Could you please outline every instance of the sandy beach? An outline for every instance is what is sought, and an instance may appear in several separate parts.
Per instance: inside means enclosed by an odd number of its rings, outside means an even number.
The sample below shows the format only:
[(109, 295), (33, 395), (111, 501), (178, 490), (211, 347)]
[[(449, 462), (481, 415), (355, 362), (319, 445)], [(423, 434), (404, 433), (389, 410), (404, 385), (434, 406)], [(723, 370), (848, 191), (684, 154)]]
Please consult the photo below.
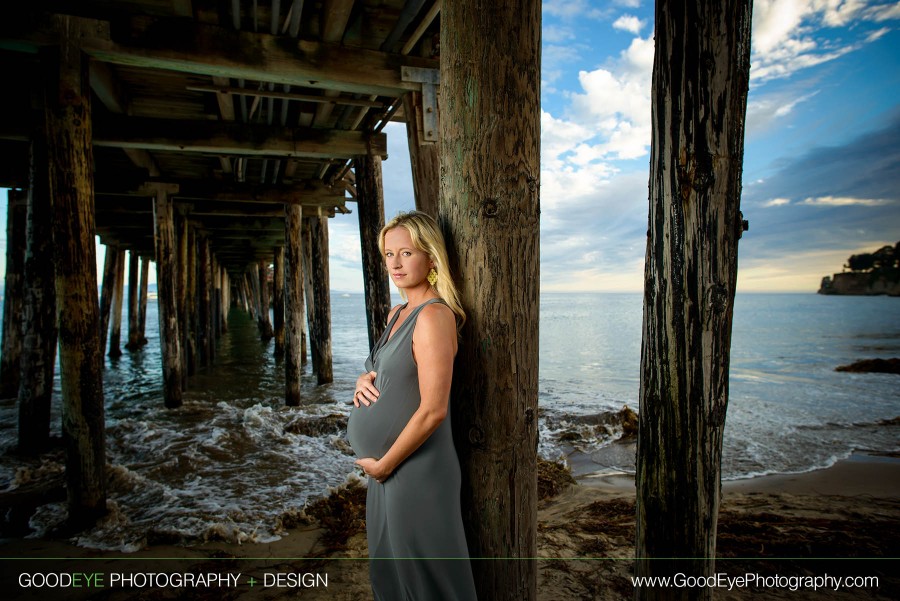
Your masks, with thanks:
[[(720, 516), (716, 571), (731, 577), (754, 574), (761, 578), (784, 577), (780, 587), (738, 586), (716, 588), (717, 599), (746, 599), (762, 596), (771, 599), (900, 599), (900, 458), (857, 454), (825, 470), (795, 475), (778, 475), (724, 483)], [(208, 543), (190, 546), (154, 545), (131, 555), (84, 549), (62, 540), (5, 539), (0, 546), (3, 588), (16, 599), (131, 599), (138, 593), (141, 599), (277, 599), (286, 598), (354, 600), (370, 598), (365, 534), (359, 527), (357, 506), (339, 505), (335, 515), (321, 521), (295, 525), (283, 539), (267, 544)], [(634, 478), (620, 473), (586, 478), (539, 504), (538, 555), (538, 598), (542, 600), (573, 599), (629, 599), (633, 594)], [(21, 587), (22, 573), (43, 578), (52, 573), (97, 574), (103, 587), (91, 587), (82, 575), (81, 588)], [(174, 586), (181, 574), (238, 575), (238, 587), (202, 582), (187, 586)], [(835, 590), (835, 577), (877, 576), (879, 585)], [(831, 576), (816, 591), (787, 576), (821, 577)], [(170, 586), (154, 587), (137, 579), (158, 573)]]
[[(832, 577), (826, 589), (813, 590), (786, 579), (776, 587), (748, 586), (716, 589), (717, 599), (900, 599), (900, 458), (856, 455), (829, 468), (804, 474), (771, 476), (724, 483), (719, 525), (717, 572), (733, 577), (751, 574), (770, 579), (780, 576)], [(156, 544), (130, 555), (84, 549), (62, 540), (5, 539), (2, 544), (3, 586), (18, 599), (127, 599), (139, 592), (142, 599), (212, 598), (221, 599), (275, 599), (288, 598), (349, 600), (370, 599), (365, 534), (359, 527), (359, 505), (332, 505), (334, 515), (294, 526), (282, 540), (265, 544), (208, 543), (187, 547)], [(633, 593), (634, 479), (626, 474), (606, 474), (584, 479), (540, 503), (538, 537), (538, 598), (547, 601), (562, 599), (629, 599)], [(20, 587), (21, 574), (98, 573), (104, 588), (48, 588)], [(205, 582), (179, 587), (175, 578), (185, 574), (238, 575), (238, 586)], [(835, 589), (834, 577), (876, 576), (879, 586)], [(121, 578), (146, 578), (145, 574), (164, 574), (169, 586), (153, 587), (136, 579), (130, 582)]]

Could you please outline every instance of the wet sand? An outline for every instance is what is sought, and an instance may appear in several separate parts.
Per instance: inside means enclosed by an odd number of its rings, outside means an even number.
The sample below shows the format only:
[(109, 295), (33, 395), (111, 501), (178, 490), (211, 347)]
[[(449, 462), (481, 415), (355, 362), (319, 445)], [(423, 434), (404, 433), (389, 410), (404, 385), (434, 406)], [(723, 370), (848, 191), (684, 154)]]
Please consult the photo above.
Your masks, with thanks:
[[(732, 577), (749, 573), (765, 576), (879, 576), (879, 588), (823, 590), (748, 587), (716, 590), (716, 599), (900, 599), (900, 463), (900, 459), (858, 454), (830, 468), (805, 474), (771, 476), (724, 483), (719, 523), (716, 570)], [(326, 529), (314, 524), (291, 529), (288, 536), (269, 544), (206, 543), (188, 547), (158, 545), (130, 555), (79, 548), (65, 541), (17, 539), (0, 540), (3, 591), (7, 599), (161, 599), (273, 599), (292, 598), (354, 601), (370, 598), (365, 532), (357, 532), (337, 547)], [(538, 599), (550, 601), (561, 599), (631, 599), (633, 592), (634, 478), (620, 474), (607, 474), (582, 480), (539, 504), (538, 553)], [(154, 573), (240, 574), (238, 587), (127, 587), (109, 582), (115, 573), (127, 575)], [(21, 573), (101, 573), (105, 588), (20, 588), (18, 580)]]

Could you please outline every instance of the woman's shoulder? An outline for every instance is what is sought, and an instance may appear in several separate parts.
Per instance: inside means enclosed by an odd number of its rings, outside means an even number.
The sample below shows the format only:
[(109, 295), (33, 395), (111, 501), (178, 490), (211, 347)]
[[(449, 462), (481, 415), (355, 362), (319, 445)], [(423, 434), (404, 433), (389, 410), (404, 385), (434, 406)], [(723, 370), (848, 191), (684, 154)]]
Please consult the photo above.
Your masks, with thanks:
[(439, 300), (427, 304), (420, 309), (417, 321), (417, 326), (422, 323), (424, 331), (433, 331), (437, 333), (449, 328), (449, 331), (455, 333), (456, 329), (456, 317), (452, 310), (443, 301)]

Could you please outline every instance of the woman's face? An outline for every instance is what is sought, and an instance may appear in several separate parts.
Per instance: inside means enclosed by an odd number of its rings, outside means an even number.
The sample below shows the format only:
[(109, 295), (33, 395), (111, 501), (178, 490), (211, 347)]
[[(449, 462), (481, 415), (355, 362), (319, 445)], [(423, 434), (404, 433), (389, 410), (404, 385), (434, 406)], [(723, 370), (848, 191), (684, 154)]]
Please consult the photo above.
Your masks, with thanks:
[(427, 285), (427, 274), (433, 266), (433, 262), (427, 253), (414, 247), (411, 237), (407, 229), (403, 227), (395, 227), (385, 233), (384, 242), (384, 254), (387, 269), (392, 279), (399, 289), (412, 288), (423, 285)]

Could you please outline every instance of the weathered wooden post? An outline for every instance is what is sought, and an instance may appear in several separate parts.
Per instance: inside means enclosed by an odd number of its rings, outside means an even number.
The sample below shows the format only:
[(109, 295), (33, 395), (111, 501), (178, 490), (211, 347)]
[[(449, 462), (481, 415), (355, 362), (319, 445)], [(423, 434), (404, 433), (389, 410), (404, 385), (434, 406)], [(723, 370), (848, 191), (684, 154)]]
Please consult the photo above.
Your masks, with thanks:
[(100, 319), (100, 342), (101, 353), (105, 352), (110, 326), (110, 318), (117, 285), (116, 279), (118, 274), (117, 270), (119, 250), (117, 246), (107, 244), (106, 247), (102, 281), (101, 294), (99, 303)]
[(180, 206), (177, 212), (176, 227), (177, 258), (176, 265), (177, 272), (176, 285), (176, 293), (177, 313), (180, 326), (182, 370), (182, 389), (187, 390), (188, 375), (190, 371), (190, 321), (188, 311), (188, 289), (190, 284), (189, 273), (190, 261), (189, 257), (190, 249), (189, 223), (185, 206)]
[(305, 321), (303, 265), (302, 206), (298, 204), (285, 203), (285, 246), (284, 250), (285, 276), (285, 397), (287, 406), (297, 406), (300, 402), (300, 389), (303, 357), (300, 356), (305, 347), (305, 337), (303, 326)]
[(20, 364), (23, 346), (23, 338), (22, 317), (24, 313), (24, 265), (27, 240), (26, 233), (27, 192), (22, 190), (8, 190), (6, 253), (6, 270), (4, 284), (3, 331), (2, 350), (0, 354), (0, 399), (15, 398), (18, 393), (21, 373)]
[(183, 367), (180, 328), (177, 305), (177, 252), (172, 195), (178, 193), (178, 186), (174, 184), (151, 183), (147, 185), (154, 197), (154, 213), (157, 272), (158, 304), (160, 335), (160, 346), (162, 350), (164, 402), (166, 407), (173, 408), (181, 406), (182, 400)]
[(213, 288), (211, 294), (212, 320), (211, 329), (214, 335), (214, 343), (211, 351), (213, 358), (218, 348), (218, 343), (221, 337), (222, 329), (222, 302), (221, 277), (222, 271), (217, 257), (214, 253), (211, 258), (213, 278), (212, 282)]
[(274, 334), (269, 315), (269, 301), (267, 276), (268, 274), (268, 261), (261, 259), (258, 263), (258, 292), (259, 304), (258, 325), (262, 340), (266, 341), (272, 338)]
[[(671, 576), (678, 571), (695, 577), (713, 575), (720, 482), (720, 463), (727, 402), (732, 315), (736, 281), (738, 240), (742, 234), (740, 203), (745, 111), (749, 77), (751, 0), (693, 0), (686, 2), (656, 1), (656, 47), (653, 74), (649, 234), (646, 257), (637, 472), (637, 509), (636, 576)], [(637, 599), (711, 599), (713, 587), (661, 588), (636, 588)]]
[(238, 292), (238, 296), (240, 305), (243, 310), (249, 314), (250, 310), (249, 303), (246, 292), (246, 278), (245, 274), (241, 274), (241, 276), (236, 284)]
[[(406, 114), (407, 134), (414, 190), (416, 209), (437, 218), (439, 202), (440, 152), (439, 142), (427, 140), (420, 119), (424, 112), (421, 92), (416, 91), (406, 93), (403, 97), (403, 106)], [(359, 184), (357, 175), (357, 189)]]
[[(250, 282), (250, 271), (244, 271), (242, 285), (247, 302), (248, 311), (252, 319), (256, 320), (256, 309), (255, 300)], [(257, 266), (253, 265), (247, 269), (255, 270)]]
[(199, 279), (198, 272), (198, 246), (195, 228), (188, 226), (188, 233), (187, 267), (186, 316), (187, 344), (186, 348), (187, 360), (187, 372), (188, 376), (195, 374), (199, 361), (198, 336), (198, 283)]
[(210, 331), (211, 313), (210, 281), (211, 277), (209, 243), (207, 237), (199, 237), (198, 293), (199, 308), (198, 315), (199, 319), (198, 338), (200, 354), (200, 365), (205, 366), (211, 365), (212, 357), (210, 352), (212, 335)]
[[(53, 238), (54, 234), (52, 186), (50, 179), (53, 173), (49, 164), (47, 120), (45, 103), (53, 100), (47, 99), (42, 102), (41, 111), (33, 113), (34, 121), (30, 149), (29, 186), (26, 199), (25, 247), (22, 311), (19, 315), (22, 340), (21, 354), (16, 368), (19, 378), (19, 384), (15, 394), (18, 408), (18, 449), (25, 454), (36, 455), (49, 444), (51, 403), (58, 337), (57, 320), (57, 298)], [(48, 70), (47, 76), (55, 79), (59, 75)]]
[(380, 156), (370, 155), (355, 156), (358, 217), (360, 236), (369, 344), (371, 349), (377, 341), (386, 325), (391, 304), (389, 279), (386, 267), (378, 245), (378, 236), (385, 223), (382, 177), (382, 160)]
[(519, 559), (473, 563), (479, 598), (497, 600), (536, 599), (536, 564), (526, 560), (536, 553), (539, 260), (540, 88), (541, 8), (540, 0), (511, 3), (462, 0), (443, 3), (441, 16), (440, 215), (458, 269), (463, 304), (469, 315), (460, 346), (452, 395), (453, 419), (463, 473), (463, 514), (471, 556)]
[(139, 312), (139, 323), (140, 345), (147, 345), (147, 340), (145, 336), (146, 330), (146, 315), (148, 296), (149, 273), (150, 257), (141, 257), (141, 280), (140, 289)]
[(110, 331), (108, 356), (112, 358), (118, 358), (122, 353), (120, 344), (121, 340), (121, 334), (122, 314), (124, 291), (125, 251), (123, 250), (117, 253), (116, 264), (115, 286), (113, 294), (111, 327)]
[(333, 382), (333, 366), (331, 332), (330, 290), (329, 279), (329, 259), (328, 216), (309, 217), (310, 235), (310, 275), (314, 300), (313, 309), (315, 316), (310, 325), (310, 336), (313, 355), (313, 363), (317, 376), (317, 384), (322, 384)]
[(284, 303), (284, 248), (280, 246), (273, 248), (274, 257), (273, 266), (274, 270), (273, 285), (273, 303), (274, 335), (275, 339), (274, 352), (275, 356), (283, 356), (285, 347), (285, 331), (284, 324), (285, 320)]
[(57, 68), (47, 69), (47, 142), (50, 189), (52, 202), (54, 254), (56, 270), (57, 315), (63, 407), (62, 413), (63, 437), (66, 450), (66, 470), (69, 522), (73, 527), (88, 526), (106, 511), (106, 467), (104, 409), (102, 379), (102, 350), (100, 346), (95, 247), (91, 98), (88, 76), (88, 63), (79, 46), (78, 36), (91, 30), (77, 18), (56, 16), (54, 22), (61, 46), (43, 54), (47, 65), (56, 64)]
[(130, 351), (134, 351), (140, 348), (142, 335), (139, 329), (139, 294), (138, 285), (139, 257), (136, 251), (132, 249), (129, 253), (128, 278), (128, 341), (125, 348)]
[(231, 287), (230, 276), (224, 265), (221, 269), (222, 293), (222, 301), (221, 316), (222, 332), (224, 333), (228, 331), (228, 316), (231, 306), (232, 301), (231, 294)]

